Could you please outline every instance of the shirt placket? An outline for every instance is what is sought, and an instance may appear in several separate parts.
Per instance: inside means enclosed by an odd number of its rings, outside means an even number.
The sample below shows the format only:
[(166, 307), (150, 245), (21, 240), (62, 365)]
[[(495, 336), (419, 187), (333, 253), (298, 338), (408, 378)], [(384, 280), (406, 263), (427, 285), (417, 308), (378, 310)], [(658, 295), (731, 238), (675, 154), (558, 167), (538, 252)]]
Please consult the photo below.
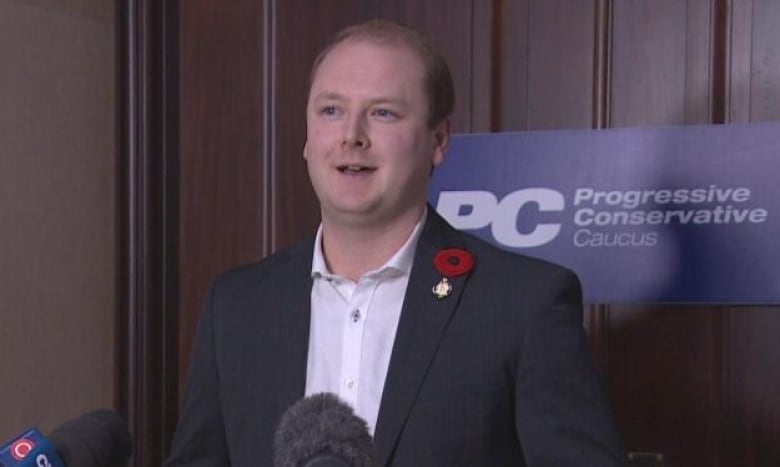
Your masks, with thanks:
[(361, 279), (356, 286), (349, 300), (344, 318), (344, 327), (342, 353), (342, 360), (340, 391), (341, 397), (357, 410), (361, 376), (360, 371), (363, 348), (363, 342), (366, 320), (370, 304), (370, 298), (376, 285), (376, 280), (369, 281)]

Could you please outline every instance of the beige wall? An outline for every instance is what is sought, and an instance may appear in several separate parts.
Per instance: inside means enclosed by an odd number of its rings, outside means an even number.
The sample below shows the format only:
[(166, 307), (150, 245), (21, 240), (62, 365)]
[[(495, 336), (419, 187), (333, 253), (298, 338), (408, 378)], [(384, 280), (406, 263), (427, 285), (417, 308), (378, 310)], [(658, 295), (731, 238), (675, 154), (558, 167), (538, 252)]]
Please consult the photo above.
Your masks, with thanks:
[(0, 0), (0, 443), (33, 424), (47, 431), (66, 420), (94, 408), (113, 406), (115, 389), (116, 260), (115, 47), (114, 1), (107, 0)]

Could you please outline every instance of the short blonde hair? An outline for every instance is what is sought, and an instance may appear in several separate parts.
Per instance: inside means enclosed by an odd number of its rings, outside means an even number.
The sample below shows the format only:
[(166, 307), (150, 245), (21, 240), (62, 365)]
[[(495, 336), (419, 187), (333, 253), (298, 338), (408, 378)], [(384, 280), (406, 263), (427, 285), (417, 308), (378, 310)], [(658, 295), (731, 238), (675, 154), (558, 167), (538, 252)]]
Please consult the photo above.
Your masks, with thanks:
[(394, 22), (382, 19), (375, 19), (350, 26), (337, 33), (328, 45), (320, 51), (313, 64), (310, 76), (310, 84), (312, 83), (319, 67), (326, 57), (336, 46), (349, 40), (367, 41), (381, 44), (398, 45), (406, 47), (416, 53), (422, 61), (425, 71), (424, 84), (424, 91), (428, 100), (428, 125), (432, 128), (453, 114), (455, 96), (453, 79), (447, 62), (423, 35), (409, 28), (400, 25)]

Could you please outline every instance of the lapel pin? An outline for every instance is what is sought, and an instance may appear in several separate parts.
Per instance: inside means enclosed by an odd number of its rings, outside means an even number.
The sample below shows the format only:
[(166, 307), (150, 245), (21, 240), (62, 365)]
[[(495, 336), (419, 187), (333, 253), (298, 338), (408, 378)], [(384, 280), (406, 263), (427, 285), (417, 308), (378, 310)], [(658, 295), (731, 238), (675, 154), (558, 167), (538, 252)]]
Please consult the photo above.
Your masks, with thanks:
[(433, 287), (432, 291), (435, 296), (439, 299), (443, 299), (450, 295), (452, 291), (453, 287), (451, 283), (444, 277)]
[(439, 251), (434, 257), (433, 262), (435, 268), (443, 277), (432, 289), (433, 294), (439, 299), (443, 299), (449, 296), (452, 292), (453, 286), (447, 277), (454, 277), (466, 274), (473, 268), (474, 264), (473, 256), (467, 250), (459, 248), (448, 248)]

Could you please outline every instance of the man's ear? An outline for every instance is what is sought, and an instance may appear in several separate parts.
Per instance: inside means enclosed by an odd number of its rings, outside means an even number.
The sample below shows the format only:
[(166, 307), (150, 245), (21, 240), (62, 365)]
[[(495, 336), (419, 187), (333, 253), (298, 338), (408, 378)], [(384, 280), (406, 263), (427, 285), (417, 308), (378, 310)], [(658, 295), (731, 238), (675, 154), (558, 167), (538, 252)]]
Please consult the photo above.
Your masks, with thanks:
[(448, 147), (451, 130), (451, 120), (448, 118), (444, 118), (441, 122), (437, 124), (433, 130), (434, 142), (432, 161), (432, 166), (439, 166), (443, 161)]
[(307, 140), (304, 144), (303, 148), (302, 153), (304, 160), (307, 160), (308, 158), (308, 142)]

